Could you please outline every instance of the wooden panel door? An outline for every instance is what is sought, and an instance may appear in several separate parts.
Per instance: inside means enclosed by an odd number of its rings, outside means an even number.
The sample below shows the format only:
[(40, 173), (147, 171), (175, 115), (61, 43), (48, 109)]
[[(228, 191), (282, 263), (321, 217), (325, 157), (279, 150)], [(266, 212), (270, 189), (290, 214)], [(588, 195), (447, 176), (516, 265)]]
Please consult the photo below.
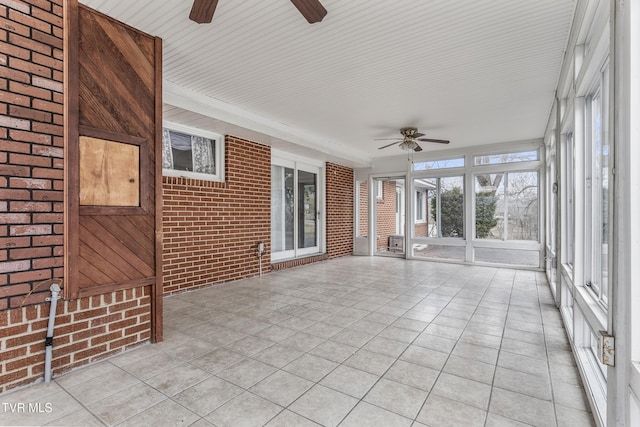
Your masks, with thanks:
[(102, 294), (116, 290), (144, 286), (151, 286), (152, 306), (157, 330), (152, 334), (157, 341), (161, 336), (160, 308), (161, 302), (161, 81), (161, 41), (72, 0), (65, 2), (65, 166), (66, 188), (65, 247), (65, 297), (74, 298)]

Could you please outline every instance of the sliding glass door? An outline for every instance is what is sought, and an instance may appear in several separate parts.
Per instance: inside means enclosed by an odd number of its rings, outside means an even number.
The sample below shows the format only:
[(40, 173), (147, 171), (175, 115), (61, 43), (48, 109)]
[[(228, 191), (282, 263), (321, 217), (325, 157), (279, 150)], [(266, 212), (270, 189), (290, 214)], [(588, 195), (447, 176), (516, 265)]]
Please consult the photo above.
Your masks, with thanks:
[(320, 205), (319, 180), (320, 176), (320, 168), (291, 161), (278, 161), (272, 165), (272, 188), (271, 229), (272, 233), (271, 252), (272, 260), (287, 259), (319, 252), (320, 223), (319, 219)]

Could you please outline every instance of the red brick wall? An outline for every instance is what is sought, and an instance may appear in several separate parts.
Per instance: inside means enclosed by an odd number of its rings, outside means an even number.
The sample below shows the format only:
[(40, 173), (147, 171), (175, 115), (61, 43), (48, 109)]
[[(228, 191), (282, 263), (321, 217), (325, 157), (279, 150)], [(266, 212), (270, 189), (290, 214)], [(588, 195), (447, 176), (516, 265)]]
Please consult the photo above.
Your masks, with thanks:
[[(58, 300), (53, 347), (52, 372), (54, 376), (69, 370), (104, 358), (149, 340), (150, 330), (150, 297), (146, 287), (115, 292), (99, 296), (68, 301)], [(38, 304), (10, 310), (0, 311), (0, 328), (3, 332), (2, 346), (0, 350), (0, 393), (12, 388), (29, 383), (43, 376), (44, 370), (44, 341), (48, 324), (49, 304)]]
[(414, 226), (414, 236), (417, 237), (428, 237), (428, 223), (426, 222), (416, 222)]
[[(35, 285), (42, 280), (62, 276), (63, 236), (63, 193), (62, 38), (62, 14), (61, 1), (16, 1), (0, 3), (0, 310), (16, 307), (22, 303), (44, 302), (48, 289), (35, 289)], [(33, 292), (26, 300), (24, 295)]]
[(330, 258), (353, 254), (354, 220), (354, 178), (353, 169), (331, 163), (326, 163), (326, 197), (327, 217), (326, 222), (327, 230), (326, 234), (327, 252)]
[(363, 181), (359, 183), (359, 196), (358, 200), (359, 206), (359, 221), (358, 225), (359, 229), (359, 235), (364, 237), (368, 236), (368, 202), (368, 181)]
[(396, 201), (397, 197), (396, 190), (396, 181), (383, 181), (383, 195), (382, 199), (376, 197), (376, 234), (378, 239), (376, 243), (377, 250), (386, 249), (388, 245), (388, 236), (396, 234)]
[(164, 293), (168, 294), (257, 275), (259, 271), (259, 262), (256, 253), (256, 245), (259, 240), (265, 243), (267, 252), (263, 258), (262, 272), (269, 271), (271, 180), (271, 162), (270, 147), (227, 135), (225, 145), (225, 183), (173, 177), (163, 177), (163, 214), (164, 252), (163, 263)]

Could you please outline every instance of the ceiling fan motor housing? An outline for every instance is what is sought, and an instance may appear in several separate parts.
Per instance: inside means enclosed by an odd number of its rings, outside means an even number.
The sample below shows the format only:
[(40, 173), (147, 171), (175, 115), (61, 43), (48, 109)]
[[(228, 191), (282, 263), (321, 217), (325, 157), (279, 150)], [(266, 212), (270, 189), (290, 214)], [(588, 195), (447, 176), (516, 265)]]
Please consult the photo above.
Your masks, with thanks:
[(415, 135), (417, 132), (417, 128), (413, 127), (404, 127), (406, 128), (401, 128), (400, 132), (403, 136), (407, 137), (411, 137)]

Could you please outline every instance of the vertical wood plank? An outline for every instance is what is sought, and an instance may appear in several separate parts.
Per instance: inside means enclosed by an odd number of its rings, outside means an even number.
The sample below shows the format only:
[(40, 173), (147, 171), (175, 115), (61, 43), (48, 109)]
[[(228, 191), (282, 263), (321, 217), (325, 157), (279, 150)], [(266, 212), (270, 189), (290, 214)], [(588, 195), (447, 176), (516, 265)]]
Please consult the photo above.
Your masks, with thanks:
[(79, 238), (77, 230), (79, 219), (79, 171), (77, 167), (79, 159), (79, 64), (78, 56), (79, 46), (78, 36), (79, 32), (79, 13), (77, 0), (65, 0), (63, 5), (64, 33), (64, 63), (63, 67), (64, 75), (64, 179), (66, 184), (64, 194), (64, 270), (65, 280), (63, 290), (64, 299), (71, 299), (78, 298), (79, 291), (78, 282), (78, 269), (75, 261), (79, 259)]
[(163, 340), (163, 279), (162, 275), (163, 253), (162, 241), (163, 243), (162, 206), (162, 95), (162, 40), (157, 37), (154, 39), (155, 49), (155, 137), (153, 141), (154, 152), (155, 188), (155, 246), (155, 254), (156, 280), (151, 293), (152, 301), (151, 332), (151, 338), (152, 342), (159, 342)]

